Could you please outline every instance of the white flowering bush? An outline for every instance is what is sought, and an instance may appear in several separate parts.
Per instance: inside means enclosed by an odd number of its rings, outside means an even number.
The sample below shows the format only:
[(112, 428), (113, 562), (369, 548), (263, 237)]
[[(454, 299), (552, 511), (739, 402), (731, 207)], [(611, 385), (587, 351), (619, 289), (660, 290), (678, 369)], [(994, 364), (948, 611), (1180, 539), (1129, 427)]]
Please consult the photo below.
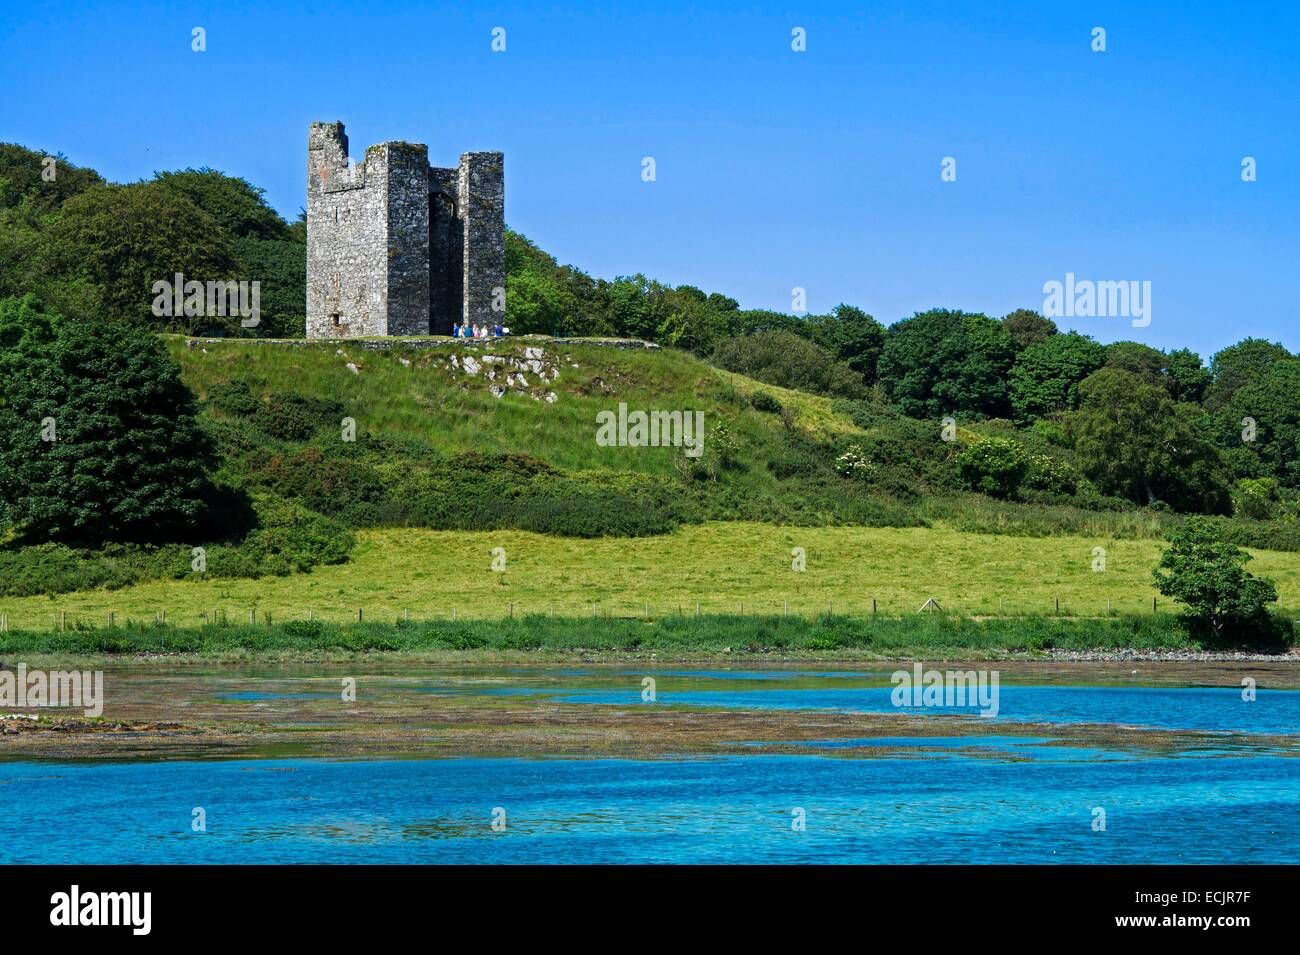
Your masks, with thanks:
[(869, 459), (861, 446), (854, 444), (836, 458), (835, 469), (842, 476), (853, 479), (866, 480), (874, 476), (878, 470), (878, 466)]

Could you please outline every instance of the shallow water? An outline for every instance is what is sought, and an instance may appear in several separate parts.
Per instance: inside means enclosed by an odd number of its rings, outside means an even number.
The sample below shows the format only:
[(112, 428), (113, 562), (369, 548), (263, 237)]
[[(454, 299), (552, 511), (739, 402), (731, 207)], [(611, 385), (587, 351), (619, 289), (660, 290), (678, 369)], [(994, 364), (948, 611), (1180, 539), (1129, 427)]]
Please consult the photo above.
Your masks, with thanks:
[[(1294, 863), (1300, 827), (1300, 759), (1262, 757), (1093, 761), (1064, 759), (1040, 757), (1023, 762), (956, 755), (916, 760), (753, 755), (738, 757), (659, 761), (471, 759), (349, 762), (322, 760), (101, 764), (0, 764), (0, 855), (10, 863), (546, 863)], [(205, 809), (207, 832), (191, 832), (194, 808)], [(1105, 808), (1106, 830), (1093, 831), (1094, 807)], [(492, 811), (505, 809), (505, 830), (492, 830)], [(805, 831), (793, 830), (794, 810), (804, 810)]]
[[(999, 679), (997, 715), (986, 718), (994, 722), (1105, 723), (1176, 730), (1255, 733), (1292, 733), (1300, 731), (1300, 690), (1257, 688), (1254, 701), (1246, 702), (1239, 687), (1103, 686), (1033, 685)], [(738, 671), (655, 671), (657, 704), (753, 709), (832, 709), (879, 713), (896, 713), (888, 671), (872, 672)], [(610, 673), (568, 671), (565, 676), (584, 679), (585, 686), (568, 691), (540, 685), (480, 685), (467, 691), (499, 695), (547, 696), (559, 702), (627, 705), (641, 703), (643, 671)], [(434, 681), (421, 688), (431, 692), (466, 691), (465, 686)], [(923, 708), (925, 712), (978, 714), (979, 706)]]
[[(656, 759), (490, 758), (465, 754), (443, 759), (205, 759), (132, 761), (0, 760), (0, 862), (11, 863), (611, 863), (1292, 863), (1300, 861), (1300, 690), (1262, 689), (1247, 703), (1231, 674), (1223, 687), (1183, 686), (1153, 676), (1151, 685), (1078, 685), (1020, 675), (999, 683), (999, 717), (961, 721), (975, 734), (885, 735), (738, 743), (744, 755), (669, 757)], [(737, 711), (893, 712), (889, 671), (670, 670), (497, 668), (391, 674), (383, 692), (431, 719), (454, 698), (620, 707), (701, 707)], [(255, 674), (159, 672), (183, 711), (190, 701), (214, 701), (235, 717), (333, 705), (320, 674), (266, 670)], [(1095, 744), (1071, 725), (1152, 727), (1130, 745)], [(1208, 732), (1178, 746), (1144, 745), (1169, 730)], [(922, 708), (921, 716), (972, 715), (969, 708)], [(645, 673), (655, 676), (657, 702), (641, 701)], [(206, 813), (206, 832), (191, 831), (196, 807)], [(505, 830), (493, 830), (493, 809), (505, 810)], [(1041, 723), (1044, 735), (1016, 724)]]

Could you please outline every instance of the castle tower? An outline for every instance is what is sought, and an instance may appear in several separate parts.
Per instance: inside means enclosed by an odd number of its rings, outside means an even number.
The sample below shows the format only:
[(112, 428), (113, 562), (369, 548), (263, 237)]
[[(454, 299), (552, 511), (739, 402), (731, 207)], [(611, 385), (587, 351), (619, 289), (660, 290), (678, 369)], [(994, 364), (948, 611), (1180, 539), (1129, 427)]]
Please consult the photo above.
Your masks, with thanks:
[(505, 274), (503, 153), (498, 152), (470, 152), (461, 155), (458, 172), (459, 208), (463, 229), (462, 321), (491, 324), (504, 320), (504, 296)]
[(395, 335), (449, 334), (455, 321), (491, 324), (501, 321), (505, 273), (504, 250), (503, 157), (501, 153), (465, 153), (455, 170), (429, 167), (427, 146), (393, 141), (368, 148), (362, 164), (349, 164), (348, 141), (342, 123), (312, 123), (308, 142), (307, 265), (307, 338), (325, 338)]

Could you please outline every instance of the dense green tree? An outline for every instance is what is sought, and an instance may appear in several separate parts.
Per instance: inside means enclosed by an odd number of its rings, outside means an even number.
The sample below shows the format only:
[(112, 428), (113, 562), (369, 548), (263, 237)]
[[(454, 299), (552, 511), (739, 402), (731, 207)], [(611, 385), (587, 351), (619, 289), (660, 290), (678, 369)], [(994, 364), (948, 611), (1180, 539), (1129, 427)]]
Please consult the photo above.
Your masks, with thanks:
[(567, 336), (581, 333), (577, 299), (568, 288), (531, 270), (521, 270), (507, 276), (506, 323), (514, 334), (540, 334)]
[(1284, 346), (1261, 339), (1247, 338), (1240, 342), (1221, 350), (1212, 357), (1210, 365), (1211, 381), (1205, 393), (1205, 406), (1212, 412), (1219, 410), (1231, 398), (1235, 391), (1252, 380), (1261, 378), (1274, 363), (1294, 357)]
[(822, 394), (852, 398), (864, 396), (866, 389), (859, 375), (828, 352), (802, 337), (786, 331), (767, 331), (724, 340), (717, 345), (711, 359), (718, 366), (774, 385)]
[(305, 337), (306, 287), (306, 245), (292, 238), (280, 239), (259, 239), (252, 236), (235, 239), (234, 247), (239, 262), (238, 275), (260, 283), (259, 322), (254, 333), (261, 337)]
[(265, 191), (252, 185), (242, 178), (231, 177), (207, 167), (200, 169), (191, 169), (155, 173), (154, 182), (183, 195), (208, 214), (233, 236), (270, 240), (284, 240), (289, 238), (289, 225), (264, 199)]
[(994, 417), (1005, 416), (1009, 408), (1007, 397), (1007, 378), (1015, 357), (1015, 343), (1002, 323), (982, 315), (937, 309), (902, 320), (889, 328), (877, 367), (878, 381), (904, 414), (919, 418), (934, 418), (947, 413), (962, 413)]
[(12, 321), (6, 320), (5, 342), (18, 341), (23, 352), (15, 357), (7, 346), (4, 361), (20, 361), (21, 369), (0, 382), (0, 516), (30, 540), (84, 543), (178, 538), (204, 514), (204, 497), (210, 490), (208, 474), (215, 463), (210, 442), (198, 426), (195, 402), (160, 340), (142, 326), (110, 322), (93, 323), (53, 321), (54, 338), (46, 340), (49, 317), (23, 304), (16, 322), (31, 322), (32, 330), (15, 334)]
[(1162, 351), (1142, 343), (1130, 341), (1119, 341), (1106, 346), (1106, 354), (1105, 367), (1125, 371), (1138, 377), (1151, 384), (1163, 385), (1166, 357)]
[(154, 282), (171, 281), (176, 273), (183, 273), (186, 280), (200, 281), (256, 278), (238, 275), (240, 264), (230, 237), (219, 223), (179, 192), (155, 183), (96, 188), (67, 200), (48, 226), (42, 245), (43, 263), (42, 286), (83, 283), (94, 289), (94, 304), (104, 317), (137, 320), (173, 330), (191, 331), (216, 326), (238, 328), (238, 317), (227, 319), (179, 316), (161, 317), (153, 316)]
[(1200, 403), (1211, 380), (1211, 375), (1198, 354), (1186, 348), (1181, 348), (1169, 352), (1166, 357), (1165, 378), (1165, 386), (1175, 401)]
[(806, 322), (813, 341), (860, 374), (867, 383), (875, 382), (878, 360), (884, 344), (885, 328), (870, 315), (855, 306), (842, 303), (834, 308), (830, 314), (809, 316)]
[[(88, 189), (104, 185), (104, 180), (95, 170), (72, 165), (60, 154), (47, 154), (10, 143), (0, 143), (0, 209), (9, 209), (24, 204), (36, 214), (41, 215), (55, 211), (68, 199)], [(48, 157), (55, 160), (52, 167), (46, 161)]]
[(642, 274), (632, 276), (619, 276), (609, 285), (609, 300), (615, 324), (615, 335), (654, 341), (657, 330), (668, 316), (660, 307), (662, 286)]
[(1079, 404), (1078, 384), (1103, 365), (1106, 355), (1105, 347), (1086, 336), (1071, 332), (1050, 336), (1028, 346), (1017, 356), (1010, 375), (1010, 393), (1013, 412), (1017, 421), (1027, 423), (1044, 416), (1074, 410)]
[(1057, 334), (1058, 329), (1055, 323), (1034, 310), (1018, 309), (1003, 317), (1002, 323), (1019, 349), (1027, 348)]
[(1219, 538), (1210, 522), (1203, 518), (1192, 517), (1170, 537), (1170, 547), (1163, 552), (1153, 576), (1158, 592), (1183, 604), (1189, 618), (1210, 628), (1218, 635), (1229, 627), (1255, 624), (1266, 615), (1267, 605), (1279, 598), (1274, 584), (1269, 578), (1258, 578), (1246, 571), (1245, 564), (1252, 559), (1250, 554)]
[(35, 294), (29, 294), (21, 298), (11, 297), (0, 300), (0, 403), (4, 402), (4, 383), (25, 374), (26, 368), (44, 348), (53, 341), (62, 318), (58, 314), (47, 311)]
[(1241, 476), (1270, 476), (1288, 486), (1300, 487), (1300, 360), (1288, 359), (1272, 363), (1262, 375), (1238, 387), (1215, 415), (1216, 428), (1219, 439)]
[(1174, 402), (1165, 389), (1130, 372), (1105, 367), (1085, 379), (1079, 386), (1080, 408), (1068, 417), (1067, 424), (1082, 471), (1104, 492), (1144, 504), (1164, 503), (1177, 510), (1218, 514), (1231, 513), (1231, 500), (1228, 470), (1212, 440), (1208, 418), (1194, 405)]
[(1129, 372), (1152, 384), (1157, 384), (1164, 388), (1175, 401), (1199, 403), (1210, 380), (1210, 373), (1204, 366), (1199, 355), (1185, 348), (1168, 353), (1138, 342), (1122, 341), (1106, 346), (1105, 367)]

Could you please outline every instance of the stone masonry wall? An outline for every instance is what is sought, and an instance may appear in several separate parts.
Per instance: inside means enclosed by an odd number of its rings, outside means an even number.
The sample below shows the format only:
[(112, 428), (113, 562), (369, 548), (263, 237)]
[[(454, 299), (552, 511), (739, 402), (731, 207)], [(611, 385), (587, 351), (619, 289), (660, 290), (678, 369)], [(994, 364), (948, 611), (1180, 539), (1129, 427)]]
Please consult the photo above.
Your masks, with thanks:
[(361, 166), (348, 166), (348, 142), (341, 123), (313, 123), (309, 136), (308, 165), (306, 326), (308, 338), (350, 337), (386, 334), (388, 284), (386, 255), (387, 235), (387, 211), (385, 155), (371, 152)]
[(427, 146), (414, 144), (390, 143), (376, 148), (386, 150), (388, 175), (387, 228), (388, 309), (386, 335), (425, 335), (429, 333), (430, 278), (429, 170)]
[(492, 324), (504, 318), (504, 312), (493, 310), (493, 298), (505, 285), (503, 153), (497, 152), (471, 152), (462, 154), (459, 167), (458, 209), (463, 223), (463, 299), (462, 318), (471, 323)]
[(494, 324), (504, 316), (492, 307), (505, 283), (503, 154), (496, 152), (465, 152), (456, 169), (429, 167), (426, 145), (394, 142), (370, 146), (361, 165), (349, 165), (348, 140), (342, 123), (312, 123), (308, 142), (307, 263), (307, 338), (346, 338), (367, 336), (449, 334), (454, 322)]
[(459, 171), (454, 168), (429, 168), (429, 193), (430, 328), (431, 334), (451, 334), (453, 324), (460, 322), (462, 317), (463, 260), (463, 226), (457, 212)]

